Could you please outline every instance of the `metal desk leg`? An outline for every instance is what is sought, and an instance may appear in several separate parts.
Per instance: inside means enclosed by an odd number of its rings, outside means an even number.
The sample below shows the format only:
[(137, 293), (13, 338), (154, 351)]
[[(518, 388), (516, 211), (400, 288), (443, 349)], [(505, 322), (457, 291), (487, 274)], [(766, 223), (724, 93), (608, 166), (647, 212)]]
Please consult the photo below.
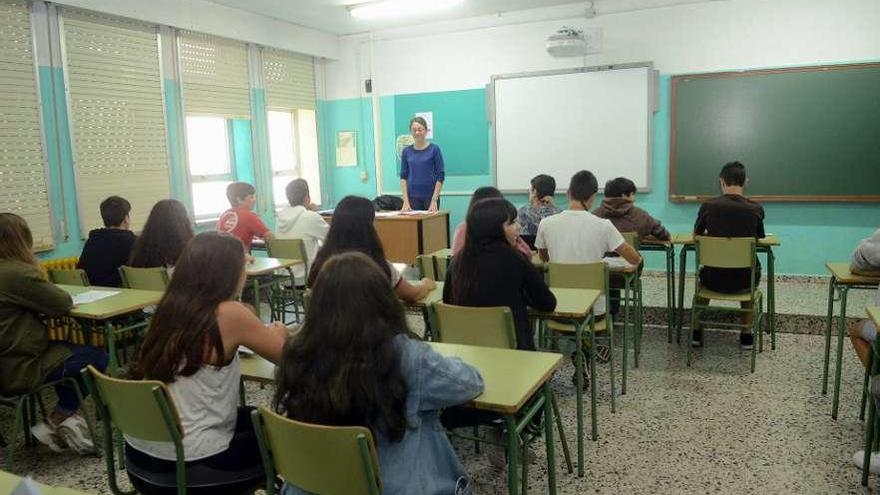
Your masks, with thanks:
[[(597, 388), (596, 365), (596, 355), (595, 351), (596, 347), (595, 330), (595, 325), (591, 319), (590, 330), (590, 354), (589, 358), (590, 362), (590, 378), (591, 400), (591, 414), (592, 440), (596, 441), (598, 437), (597, 420)], [(613, 369), (613, 362), (610, 361), (611, 369)], [(611, 325), (608, 325), (609, 331), (611, 331)], [(613, 387), (613, 378), (612, 385)]]
[(552, 495), (556, 495), (556, 482), (555, 447), (553, 437), (553, 399), (552, 391), (549, 380), (543, 384), (544, 400), (544, 413), (545, 445), (547, 461), (548, 477), (548, 492)]
[(666, 270), (667, 288), (667, 331), (668, 343), (672, 343), (672, 332), (674, 324), (675, 312), (675, 258), (674, 246), (670, 245), (666, 251), (666, 258), (667, 266)]
[(109, 360), (108, 367), (111, 376), (118, 377), (119, 375), (119, 364), (115, 340), (114, 329), (112, 324), (109, 320), (104, 322), (104, 329), (105, 339)]
[(838, 323), (838, 332), (837, 351), (835, 369), (835, 374), (833, 398), (832, 409), (832, 418), (837, 419), (839, 403), (840, 386), (843, 356), (843, 348), (845, 337), (845, 324), (847, 297), (849, 287), (845, 285), (841, 285), (838, 290), (840, 294), (840, 317)]
[[(628, 355), (628, 343), (627, 328), (630, 322), (631, 282), (631, 278), (630, 274), (624, 274), (624, 287), (621, 300), (624, 305), (624, 320), (622, 328), (622, 342), (623, 346), (622, 361), (622, 381), (621, 394), (625, 396), (627, 385)], [(613, 338), (612, 325), (613, 319), (608, 324), (609, 332), (609, 357), (613, 355)], [(613, 373), (613, 358), (610, 361), (612, 373)], [(610, 310), (606, 315), (606, 318), (611, 318)]]
[(517, 468), (518, 470), (518, 437), (516, 421), (514, 415), (507, 415), (505, 418), (507, 433), (507, 448), (508, 470), (508, 491), (510, 495), (516, 495), (518, 490), (519, 482)]
[(635, 281), (635, 333), (634, 356), (634, 364), (635, 368), (639, 368), (639, 363), (641, 348), (641, 341), (643, 329), (643, 320), (644, 314), (643, 310), (642, 289), (642, 282), (640, 274), (637, 274)]
[(680, 344), (680, 340), (684, 317), (684, 291), (685, 287), (686, 265), (687, 254), (688, 246), (683, 245), (681, 249), (680, 256), (678, 299), (678, 306), (676, 339)]
[(836, 281), (833, 275), (831, 276), (829, 282), (828, 306), (825, 333), (825, 341), (822, 386), (822, 394), (827, 395), (829, 372), (830, 353), (831, 339), (831, 331), (833, 316), (833, 310), (834, 294), (836, 286)]
[(259, 280), (255, 277), (253, 281), (254, 303), (256, 315), (259, 320), (262, 321), (262, 314), (260, 300), (260, 285)]
[[(585, 469), (584, 442), (584, 416), (583, 393), (583, 372), (585, 365), (583, 361), (582, 342), (583, 338), (582, 334), (584, 326), (587, 322), (575, 322), (576, 326), (575, 339), (576, 348), (575, 355), (575, 378), (576, 398), (577, 420), (577, 444), (578, 466), (578, 476), (583, 478)], [(595, 433), (595, 408), (594, 403), (592, 407), (594, 424), (593, 430)], [(592, 323), (592, 313), (589, 318)]]
[[(864, 453), (861, 483), (864, 487), (868, 484), (870, 462), (873, 448), (875, 441), (875, 428), (876, 408), (874, 399), (869, 397), (868, 412), (868, 419), (864, 426), (866, 430), (865, 434)], [(870, 369), (872, 373), (876, 373), (878, 366), (877, 360), (872, 358), (875, 351), (874, 343), (871, 347), (872, 356)]]
[(860, 411), (859, 420), (864, 421), (865, 417), (866, 403), (869, 395), (869, 386), (870, 372), (873, 368), (874, 355), (873, 350), (869, 354), (868, 366), (865, 367), (865, 371), (863, 381), (862, 394), (860, 406)]
[(771, 350), (776, 350), (776, 322), (775, 299), (775, 256), (772, 250), (769, 246), (766, 253), (767, 255), (767, 267), (768, 279), (767, 283), (768, 287), (768, 295), (769, 325), (771, 336)]

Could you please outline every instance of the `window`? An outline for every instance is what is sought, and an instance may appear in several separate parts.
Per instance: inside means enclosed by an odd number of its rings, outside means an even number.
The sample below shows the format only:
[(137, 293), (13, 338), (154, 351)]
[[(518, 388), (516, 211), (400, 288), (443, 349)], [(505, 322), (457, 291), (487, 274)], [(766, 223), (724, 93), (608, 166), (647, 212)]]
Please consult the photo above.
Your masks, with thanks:
[(276, 208), (287, 204), (285, 188), (287, 184), (295, 178), (303, 178), (308, 182), (312, 201), (319, 204), (321, 200), (321, 187), (318, 160), (316, 122), (314, 110), (268, 111), (268, 128), (270, 156), (273, 178), (273, 196)]
[(229, 133), (226, 119), (222, 117), (204, 116), (186, 116), (186, 125), (187, 153), (192, 185), (192, 194), (194, 214), (197, 219), (211, 218), (220, 214), (229, 207), (226, 197), (226, 188), (234, 179), (231, 162)]

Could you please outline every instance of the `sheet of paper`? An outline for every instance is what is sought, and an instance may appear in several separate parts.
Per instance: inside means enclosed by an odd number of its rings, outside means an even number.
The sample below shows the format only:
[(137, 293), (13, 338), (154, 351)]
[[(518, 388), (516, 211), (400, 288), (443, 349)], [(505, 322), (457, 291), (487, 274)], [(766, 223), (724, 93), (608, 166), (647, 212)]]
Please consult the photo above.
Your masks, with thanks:
[(379, 218), (388, 217), (392, 217), (396, 216), (400, 214), (400, 212), (396, 211), (380, 211), (375, 213), (375, 216)]
[(79, 305), (91, 303), (119, 294), (119, 291), (95, 290), (91, 290), (72, 296), (74, 305)]
[(430, 213), (426, 210), (410, 210), (412, 211), (400, 212), (396, 212), (402, 215), (413, 216), (424, 215)]

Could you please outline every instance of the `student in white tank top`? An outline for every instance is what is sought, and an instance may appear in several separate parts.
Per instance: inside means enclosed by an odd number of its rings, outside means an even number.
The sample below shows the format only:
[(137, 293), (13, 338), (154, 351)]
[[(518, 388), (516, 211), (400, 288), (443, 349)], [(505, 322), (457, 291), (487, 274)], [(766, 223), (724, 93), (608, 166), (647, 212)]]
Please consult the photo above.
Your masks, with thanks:
[[(248, 416), (250, 408), (238, 407), (241, 371), (236, 350), (243, 344), (273, 363), (279, 361), (288, 330), (281, 324), (264, 325), (248, 308), (235, 300), (245, 282), (245, 256), (241, 243), (229, 234), (206, 231), (198, 235), (186, 246), (176, 266), (176, 273), (157, 308), (133, 372), (135, 378), (161, 381), (167, 384), (184, 428), (183, 445), (186, 461), (207, 466), (219, 471), (243, 470), (251, 467), (256, 471), (262, 468), (255, 436)], [(135, 466), (146, 466), (153, 470), (174, 469), (175, 449), (170, 442), (151, 442), (127, 437), (127, 455), (136, 460)]]

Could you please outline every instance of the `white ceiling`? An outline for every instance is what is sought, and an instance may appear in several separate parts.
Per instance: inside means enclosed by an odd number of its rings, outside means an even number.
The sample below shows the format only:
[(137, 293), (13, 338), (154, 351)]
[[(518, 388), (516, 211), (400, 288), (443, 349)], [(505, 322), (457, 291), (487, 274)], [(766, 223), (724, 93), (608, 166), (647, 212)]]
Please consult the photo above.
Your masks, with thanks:
[(444, 10), (402, 18), (375, 20), (356, 19), (349, 16), (346, 6), (363, 2), (365, 0), (208, 0), (215, 3), (338, 35), (353, 34), (444, 21), (564, 5), (586, 12), (588, 6), (592, 3), (598, 15), (608, 14), (626, 11), (663, 7), (685, 3), (698, 3), (718, 0), (594, 0), (596, 2), (564, 0), (466, 0), (462, 5)]

